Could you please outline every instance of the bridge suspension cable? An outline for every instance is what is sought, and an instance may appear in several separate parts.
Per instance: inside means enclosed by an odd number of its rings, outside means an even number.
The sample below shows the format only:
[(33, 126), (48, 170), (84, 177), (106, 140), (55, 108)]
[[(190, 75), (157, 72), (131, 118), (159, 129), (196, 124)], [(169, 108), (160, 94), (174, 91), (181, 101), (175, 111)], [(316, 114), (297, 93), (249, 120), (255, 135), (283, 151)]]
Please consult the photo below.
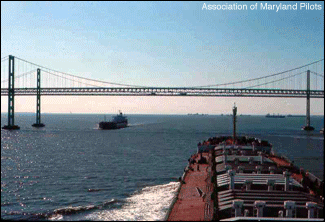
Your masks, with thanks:
[(312, 71), (309, 72), (311, 73), (322, 78), (324, 78), (324, 75), (322, 75)]
[(255, 78), (247, 80), (233, 82), (220, 84), (211, 85), (199, 86), (195, 86), (200, 88), (205, 87), (215, 87), (228, 85), (235, 84), (243, 83), (247, 82), (254, 81), (262, 79), (264, 79), (275, 76), (283, 74), (289, 72), (297, 70), (311, 65), (315, 64), (319, 62), (324, 61), (324, 59), (323, 59), (316, 61), (299, 67), (288, 70), (281, 72), (273, 74), (266, 76)]
[(278, 82), (283, 80), (291, 78), (305, 73), (305, 72), (306, 71), (302, 72), (292, 75), (276, 80), (265, 83), (252, 86), (245, 88), (243, 89), (248, 89), (259, 86), (266, 85), (272, 83)]
[(97, 85), (93, 85), (93, 84), (86, 83), (76, 80), (71, 79), (64, 76), (61, 76), (51, 72), (45, 70), (41, 70), (44, 72), (57, 77), (63, 78), (63, 79), (72, 81), (78, 83), (90, 86), (98, 87)]
[[(67, 81), (73, 85), (76, 83), (80, 85), (81, 84), (84, 86), (98, 87), (99, 88), (107, 87), (107, 85), (126, 87), (149, 88), (149, 86), (143, 86), (128, 84), (123, 84), (105, 81), (100, 80), (96, 80), (84, 77), (81, 77), (67, 73), (48, 68), (28, 61), (18, 57), (14, 57), (18, 60), (24, 63), (23, 66), (32, 68), (34, 66), (43, 70), (41, 71), (57, 78), (53, 81), (47, 80), (48, 82), (53, 84), (53, 82), (59, 83), (63, 83), (63, 80)], [(245, 87), (241, 86), (241, 88), (246, 89), (269, 84), (292, 78), (293, 77), (298, 76), (304, 72), (302, 72), (282, 78), (271, 81), (266, 82), (268, 78), (277, 76), (282, 75), (282, 76), (287, 73), (307, 67), (314, 65), (316, 68), (315, 72), (311, 71), (314, 75), (323, 78), (325, 77), (317, 72), (317, 63), (324, 61), (324, 59), (320, 59), (320, 60), (298, 67), (288, 70), (266, 76), (245, 80), (219, 84), (196, 86), (190, 88), (199, 88), (216, 87), (247, 83), (253, 83), (253, 86), (249, 86)], [(34, 72), (36, 69), (31, 70), (33, 71), (26, 72), (15, 77), (18, 79)], [(297, 80), (293, 78), (290, 84), (298, 85), (295, 83), (301, 82), (305, 82), (301, 79), (297, 79)], [(265, 79), (265, 83), (260, 84), (259, 81)], [(8, 59), (8, 56), (2, 58), (2, 60)], [(1, 81), (1, 83), (8, 81), (8, 79)], [(68, 87), (73, 87), (70, 85), (64, 84)], [(43, 77), (41, 81), (46, 81)], [(317, 77), (316, 79), (316, 88), (317, 86)], [(253, 81), (258, 84), (254, 85)], [(323, 70), (321, 67), (321, 73)], [(285, 88), (289, 88), (286, 85)], [(285, 83), (284, 81), (282, 87)], [(26, 70), (27, 68), (23, 69)]]
[[(28, 72), (24, 73), (23, 73), (17, 76), (15, 76), (15, 80), (16, 80), (22, 77), (32, 74), (32, 73), (37, 71), (37, 69), (35, 69)], [(6, 80), (2, 80), (1, 83), (7, 82), (9, 79), (4, 79)]]
[(94, 82), (107, 84), (114, 85), (129, 87), (135, 87), (144, 88), (148, 86), (131, 85), (129, 84), (124, 84), (109, 82), (100, 80), (96, 80), (84, 77), (81, 77), (67, 73), (59, 71), (54, 70), (43, 66), (39, 65), (36, 64), (25, 60), (17, 57), (14, 57), (22, 61), (38, 67), (43, 68), (43, 72), (44, 71), (45, 71), (44, 69), (46, 69), (50, 71), (60, 73), (64, 75), (66, 75), (72, 77)]
[(8, 54), (7, 56), (2, 57), (1, 60), (4, 60), (9, 58)]

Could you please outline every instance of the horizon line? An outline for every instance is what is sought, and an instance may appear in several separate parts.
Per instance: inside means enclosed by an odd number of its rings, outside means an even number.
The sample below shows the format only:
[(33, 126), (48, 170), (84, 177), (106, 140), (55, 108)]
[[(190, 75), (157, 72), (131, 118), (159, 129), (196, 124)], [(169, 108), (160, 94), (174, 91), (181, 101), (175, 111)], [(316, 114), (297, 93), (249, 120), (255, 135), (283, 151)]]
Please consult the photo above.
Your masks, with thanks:
[[(218, 113), (214, 114), (204, 113), (130, 113), (125, 115), (187, 115), (196, 116), (196, 115), (200, 116), (204, 116), (211, 115), (209, 116), (224, 115), (233, 115), (230, 113)], [(75, 112), (77, 113), (72, 112), (56, 113), (57, 112), (52, 113), (48, 112), (40, 113), (42, 114), (85, 114), (104, 115), (110, 114), (113, 115), (117, 113), (81, 113)], [(271, 113), (261, 114), (247, 114), (241, 113), (243, 114), (237, 114), (237, 116), (241, 116), (239, 115), (245, 116), (249, 116), (247, 115), (254, 116), (264, 116)], [(277, 114), (287, 116), (291, 115), (292, 116), (306, 116), (306, 114), (286, 114), (276, 113), (272, 113), (273, 114)], [(37, 114), (34, 112), (15, 112), (15, 114)], [(309, 116), (324, 116), (324, 114), (312, 114)], [(2, 112), (1, 115), (8, 115), (8, 112)]]

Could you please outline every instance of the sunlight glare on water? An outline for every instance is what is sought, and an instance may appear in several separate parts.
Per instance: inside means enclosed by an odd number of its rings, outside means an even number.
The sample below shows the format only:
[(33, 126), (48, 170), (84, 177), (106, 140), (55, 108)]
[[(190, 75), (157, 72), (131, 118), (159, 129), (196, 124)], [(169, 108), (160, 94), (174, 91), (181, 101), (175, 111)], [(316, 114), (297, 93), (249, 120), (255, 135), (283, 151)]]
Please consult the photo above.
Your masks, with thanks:
[[(232, 116), (209, 115), (205, 116), (171, 115), (128, 115), (130, 127), (118, 130), (98, 130), (97, 124), (104, 118), (100, 115), (90, 114), (43, 114), (42, 121), (47, 125), (42, 129), (35, 129), (31, 125), (35, 120), (34, 115), (17, 113), (14, 120), (22, 128), (17, 131), (1, 130), (1, 218), (12, 220), (80, 220), (163, 220), (172, 201), (178, 186), (177, 178), (182, 175), (191, 155), (196, 152), (198, 143), (211, 137), (232, 134)], [(324, 174), (324, 137), (318, 132), (323, 127), (324, 117), (311, 116), (311, 121), (316, 130), (312, 133), (300, 130), (305, 123), (305, 118), (270, 119), (263, 116), (238, 116), (238, 135), (246, 135), (270, 141), (276, 153), (283, 154), (295, 162), (297, 166), (302, 167), (322, 179)], [(7, 115), (2, 115), (1, 122), (6, 123)]]
[(87, 219), (92, 220), (118, 221), (159, 221), (163, 220), (166, 214), (168, 207), (175, 195), (176, 191), (179, 186), (179, 182), (170, 182), (170, 183), (163, 185), (152, 186), (143, 188), (139, 193), (136, 193), (130, 197), (126, 199), (126, 203), (121, 209), (117, 209), (109, 211), (105, 211), (97, 212), (86, 217)]

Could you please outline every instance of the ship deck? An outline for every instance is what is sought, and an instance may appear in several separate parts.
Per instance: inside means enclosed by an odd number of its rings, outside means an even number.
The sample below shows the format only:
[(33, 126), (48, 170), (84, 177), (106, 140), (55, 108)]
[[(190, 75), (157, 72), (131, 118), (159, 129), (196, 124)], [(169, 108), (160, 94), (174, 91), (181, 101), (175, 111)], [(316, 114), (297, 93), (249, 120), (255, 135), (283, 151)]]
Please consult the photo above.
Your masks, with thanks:
[[(226, 142), (230, 139), (226, 137), (215, 137), (198, 144), (198, 154), (192, 155), (186, 168), (176, 197), (166, 217), (168, 221), (201, 221), (222, 220), (226, 221), (237, 220), (265, 220), (320, 221), (323, 217), (324, 200), (323, 195), (323, 182), (311, 174), (296, 166), (287, 158), (272, 152), (272, 146), (268, 142), (254, 138), (244, 137), (238, 138), (242, 145), (231, 145)], [(207, 159), (207, 163), (199, 163), (200, 155)], [(215, 202), (211, 200), (212, 195)], [(214, 189), (216, 193), (212, 194)]]
[[(196, 163), (189, 164), (189, 167), (194, 170), (189, 169), (186, 173), (184, 180), (185, 183), (182, 183), (180, 190), (178, 194), (177, 199), (171, 211), (167, 220), (170, 221), (201, 221), (206, 220), (211, 221), (213, 216), (213, 204), (211, 199), (212, 187), (210, 175), (211, 168), (209, 164), (202, 164), (198, 164), (199, 154), (194, 157)], [(209, 158), (208, 153), (204, 153), (201, 155), (207, 159)], [(197, 169), (198, 165), (199, 165), (199, 170)]]

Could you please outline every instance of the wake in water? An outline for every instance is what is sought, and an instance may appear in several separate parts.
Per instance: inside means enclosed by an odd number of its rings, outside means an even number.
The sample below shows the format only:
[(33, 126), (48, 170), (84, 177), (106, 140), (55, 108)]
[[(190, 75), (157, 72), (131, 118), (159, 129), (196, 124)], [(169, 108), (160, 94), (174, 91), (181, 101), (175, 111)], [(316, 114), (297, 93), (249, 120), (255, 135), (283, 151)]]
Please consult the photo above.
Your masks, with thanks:
[(112, 199), (112, 200), (103, 203), (98, 205), (78, 206), (73, 206), (61, 208), (55, 210), (51, 212), (43, 213), (32, 213), (20, 211), (16, 211), (6, 212), (5, 211), (6, 215), (16, 215), (18, 220), (50, 220), (54, 221), (61, 220), (84, 220), (84, 216), (80, 215), (83, 213), (87, 214), (88, 213), (97, 210), (105, 209), (115, 205), (122, 205), (125, 201)]
[(161, 124), (161, 122), (138, 122), (140, 123), (136, 123), (128, 124), (128, 127), (130, 127), (143, 126), (148, 125)]
[(90, 220), (97, 220), (120, 221), (144, 221), (163, 220), (172, 201), (176, 193), (179, 183), (177, 182), (170, 182), (170, 183), (163, 185), (152, 186), (143, 188), (140, 192), (135, 193), (125, 200), (125, 204), (119, 209), (113, 209), (98, 211), (88, 215), (83, 219)]
[(92, 205), (84, 206), (70, 207), (62, 208), (54, 210), (53, 214), (49, 217), (49, 219), (62, 218), (63, 215), (69, 215), (76, 214), (82, 212), (94, 210), (99, 209), (101, 209), (110, 205), (121, 202), (122, 201), (120, 201), (113, 199), (112, 200), (99, 205)]

